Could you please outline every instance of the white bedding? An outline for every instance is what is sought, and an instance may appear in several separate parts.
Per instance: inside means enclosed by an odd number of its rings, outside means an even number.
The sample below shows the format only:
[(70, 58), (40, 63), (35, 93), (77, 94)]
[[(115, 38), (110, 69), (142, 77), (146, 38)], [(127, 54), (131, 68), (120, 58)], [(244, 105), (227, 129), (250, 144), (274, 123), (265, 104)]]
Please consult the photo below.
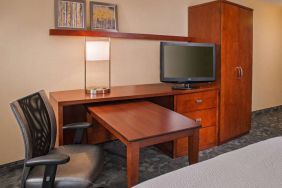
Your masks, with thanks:
[(282, 188), (282, 137), (277, 137), (271, 139), (247, 146), (238, 150), (223, 154), (212, 159), (202, 162), (165, 174), (142, 183), (133, 188)]

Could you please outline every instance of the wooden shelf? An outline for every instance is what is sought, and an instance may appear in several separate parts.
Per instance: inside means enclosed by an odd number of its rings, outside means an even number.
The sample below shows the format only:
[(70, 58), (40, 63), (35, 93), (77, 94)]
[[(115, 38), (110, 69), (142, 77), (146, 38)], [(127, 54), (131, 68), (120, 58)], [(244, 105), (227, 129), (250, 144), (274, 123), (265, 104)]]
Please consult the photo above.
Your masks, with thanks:
[(179, 36), (162, 35), (148, 34), (126, 33), (116, 32), (106, 32), (98, 31), (78, 30), (70, 30), (54, 29), (50, 29), (49, 32), (50, 35), (55, 36), (80, 36), (99, 37), (119, 38), (126, 39), (146, 40), (171, 41), (182, 41), (187, 42), (191, 41), (191, 37)]

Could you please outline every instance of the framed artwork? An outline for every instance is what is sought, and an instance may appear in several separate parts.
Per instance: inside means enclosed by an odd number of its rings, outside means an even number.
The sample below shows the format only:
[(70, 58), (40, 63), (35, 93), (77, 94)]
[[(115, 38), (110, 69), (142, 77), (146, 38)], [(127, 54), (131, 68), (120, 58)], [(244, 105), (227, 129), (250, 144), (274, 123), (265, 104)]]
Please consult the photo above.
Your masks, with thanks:
[(82, 30), (86, 29), (86, 0), (55, 0), (55, 28), (60, 29), (82, 29)]
[(117, 10), (117, 6), (116, 4), (112, 4), (96, 2), (90, 2), (90, 16), (91, 30), (111, 31), (118, 31), (118, 21)]

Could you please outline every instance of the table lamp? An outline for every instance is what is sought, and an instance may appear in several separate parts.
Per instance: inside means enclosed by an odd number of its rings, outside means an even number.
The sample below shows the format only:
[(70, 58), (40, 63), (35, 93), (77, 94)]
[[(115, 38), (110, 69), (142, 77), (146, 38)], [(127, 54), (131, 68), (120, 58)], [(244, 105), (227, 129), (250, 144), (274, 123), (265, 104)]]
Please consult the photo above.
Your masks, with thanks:
[[(110, 39), (106, 40), (89, 41), (85, 40), (85, 89), (86, 93), (91, 94), (108, 93), (110, 92), (111, 84), (111, 69), (110, 50)], [(108, 61), (109, 65), (108, 73), (109, 73), (109, 81), (107, 86), (88, 86), (87, 78), (87, 65), (91, 63), (105, 63), (103, 62)]]

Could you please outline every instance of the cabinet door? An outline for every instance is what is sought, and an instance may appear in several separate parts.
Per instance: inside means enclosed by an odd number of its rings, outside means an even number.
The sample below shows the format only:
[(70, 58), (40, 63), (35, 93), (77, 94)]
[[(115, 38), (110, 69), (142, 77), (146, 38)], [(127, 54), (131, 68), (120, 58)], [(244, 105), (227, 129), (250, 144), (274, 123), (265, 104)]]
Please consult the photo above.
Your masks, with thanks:
[(252, 72), (252, 11), (232, 4), (222, 3), (222, 26), (221, 71), (221, 81), (220, 124), (220, 143), (224, 142), (230, 139), (241, 135), (249, 131), (251, 122), (251, 90), (252, 82), (251, 84)]
[(252, 72), (253, 50), (253, 11), (241, 8), (240, 11), (240, 17), (239, 34), (240, 32), (239, 39), (240, 43), (239, 48), (239, 60), (241, 71), (241, 77), (240, 81), (242, 86), (241, 87), (241, 111), (242, 117), (240, 118), (241, 122), (239, 127), (238, 130), (239, 133), (245, 133), (249, 131), (251, 127), (251, 114), (252, 108), (251, 110), (252, 102)]

